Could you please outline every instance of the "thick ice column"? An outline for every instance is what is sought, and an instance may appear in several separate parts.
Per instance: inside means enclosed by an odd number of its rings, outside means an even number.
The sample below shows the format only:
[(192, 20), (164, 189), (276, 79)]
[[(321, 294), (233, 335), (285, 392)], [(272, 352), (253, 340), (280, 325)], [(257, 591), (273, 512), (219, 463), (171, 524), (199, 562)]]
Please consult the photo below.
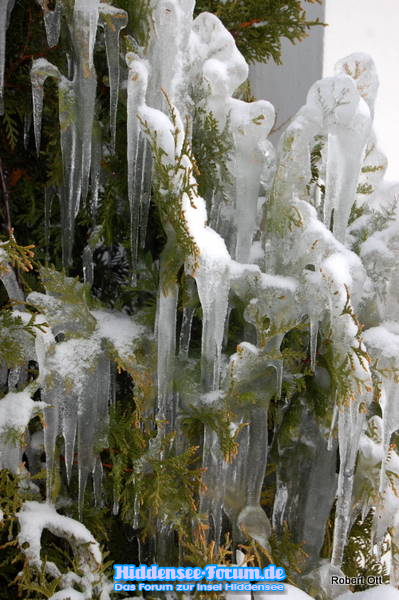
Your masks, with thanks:
[(248, 263), (253, 235), (256, 228), (257, 209), (260, 186), (260, 180), (266, 161), (267, 143), (272, 146), (266, 139), (273, 125), (275, 117), (275, 112), (273, 107), (269, 102), (261, 100), (253, 103), (248, 103), (232, 99), (231, 104), (230, 121), (234, 144), (233, 155), (231, 169), (235, 183), (235, 216), (237, 231), (237, 241), (235, 259), (242, 263)]
[[(283, 532), (285, 522), (296, 543), (303, 543), (303, 547), (308, 556), (306, 563), (306, 571), (316, 567), (318, 563), (324, 539), (325, 528), (335, 497), (337, 481), (336, 470), (336, 443), (328, 450), (325, 432), (310, 408), (308, 398), (298, 398), (287, 411), (281, 428), (278, 433), (277, 486), (273, 509), (273, 526), (279, 532)], [(296, 424), (290, 424), (291, 418)]]
[(163, 90), (172, 102), (175, 103), (179, 95), (181, 102), (176, 102), (183, 111), (183, 105), (187, 91), (188, 83), (184, 78), (183, 69), (187, 58), (188, 42), (191, 27), (194, 4), (193, 0), (152, 0), (152, 18), (153, 30), (150, 37), (149, 50), (149, 61), (151, 65), (151, 73), (148, 90), (147, 101), (150, 106), (161, 109), (167, 112), (167, 104), (162, 93)]
[(237, 454), (228, 465), (224, 464), (224, 488), (223, 507), (232, 522), (234, 543), (242, 542), (248, 535), (270, 551), (269, 541), (271, 526), (267, 517), (260, 505), (260, 498), (268, 457), (268, 428), (267, 423), (269, 402), (275, 391), (274, 379), (261, 351), (251, 344), (244, 342), (238, 346), (236, 354), (231, 357), (228, 372), (227, 388), (233, 391), (233, 398), (246, 393), (249, 397), (248, 402), (236, 402), (232, 409), (239, 419), (233, 424), (235, 428), (242, 427), (237, 439), (239, 445)]
[(157, 356), (157, 371), (158, 393), (157, 416), (159, 420), (167, 422), (165, 429), (166, 433), (174, 431), (175, 425), (175, 406), (173, 389), (176, 349), (176, 322), (178, 295), (178, 287), (176, 281), (171, 281), (166, 289), (161, 285), (164, 279), (162, 275), (163, 266), (161, 263), (161, 282), (159, 293), (157, 311), (157, 337), (158, 341)]
[(75, 0), (72, 31), (72, 38), (77, 60), (74, 78), (76, 99), (78, 108), (76, 116), (76, 125), (81, 153), (75, 158), (79, 164), (74, 167), (81, 172), (76, 192), (78, 196), (73, 200), (76, 215), (79, 209), (80, 197), (85, 201), (87, 194), (90, 174), (91, 158), (92, 132), (95, 108), (96, 84), (96, 74), (93, 61), (93, 57), (99, 14), (99, 0)]
[[(257, 200), (260, 183), (260, 172), (265, 162), (266, 148), (261, 148), (271, 126), (271, 105), (263, 101), (250, 104), (232, 99), (233, 93), (245, 80), (248, 74), (248, 64), (237, 49), (233, 38), (216, 16), (209, 13), (201, 13), (194, 21), (190, 44), (191, 54), (191, 77), (193, 82), (201, 81), (206, 95), (204, 106), (216, 121), (220, 132), (228, 131), (232, 139), (231, 159), (228, 166), (232, 178), (227, 187), (227, 194), (231, 199), (231, 206), (224, 206), (220, 195), (213, 197), (209, 221), (223, 236), (230, 252), (236, 255), (237, 222), (243, 215), (239, 208), (245, 201), (242, 196), (249, 199), (248, 203), (249, 209), (241, 222), (244, 229), (252, 226), (253, 216), (253, 205)], [(249, 155), (239, 150), (241, 141), (249, 151)], [(251, 114), (255, 119), (260, 115), (260, 120), (250, 122)], [(246, 133), (252, 138), (247, 141)], [(246, 172), (249, 165), (250, 173)], [(260, 127), (250, 127), (256, 124)], [(241, 204), (237, 203), (241, 197)], [(247, 253), (246, 246), (243, 252)], [(241, 244), (244, 236), (241, 236)], [(245, 185), (247, 189), (243, 192)], [(235, 116), (235, 126), (233, 122)]]
[(96, 438), (99, 434), (104, 432), (108, 419), (108, 407), (110, 392), (110, 365), (109, 360), (104, 353), (100, 353), (96, 361), (95, 370), (87, 376), (79, 400), (78, 414), (77, 445), (78, 457), (79, 505), (80, 511), (82, 510), (87, 479), (90, 473), (94, 473), (96, 466), (97, 457), (94, 449)]
[[(221, 353), (228, 302), (228, 295), (230, 286), (229, 255), (222, 239), (212, 229), (208, 228), (201, 233), (205, 234), (202, 241), (205, 245), (201, 248), (200, 265), (193, 275), (196, 281), (203, 314), (202, 325), (201, 366), (201, 379), (202, 389), (205, 394), (209, 394), (209, 404), (214, 404), (217, 398), (217, 392), (219, 388), (221, 361)], [(222, 518), (223, 484), (223, 458), (216, 433), (206, 425), (204, 429), (203, 454), (203, 467), (207, 469), (203, 477), (203, 483), (209, 491), (201, 496), (200, 513), (210, 514), (213, 521), (215, 540), (218, 545), (220, 539)], [(217, 251), (212, 256), (212, 249)]]

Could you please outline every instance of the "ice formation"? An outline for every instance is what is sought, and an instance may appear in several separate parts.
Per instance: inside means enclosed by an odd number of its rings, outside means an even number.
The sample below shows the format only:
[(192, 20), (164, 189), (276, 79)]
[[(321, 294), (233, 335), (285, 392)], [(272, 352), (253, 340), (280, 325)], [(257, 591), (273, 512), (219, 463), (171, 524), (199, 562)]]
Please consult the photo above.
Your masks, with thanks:
[[(115, 145), (115, 128), (119, 89), (119, 32), (127, 23), (126, 12), (95, 0), (75, 2), (72, 16), (69, 23), (70, 34), (74, 50), (73, 55), (74, 59), (71, 68), (72, 78), (62, 75), (57, 68), (46, 60), (41, 58), (34, 61), (31, 72), (32, 85), (34, 126), (37, 151), (39, 152), (43, 99), (44, 92), (43, 85), (47, 77), (54, 77), (58, 85), (59, 105), (59, 115), (64, 173), (64, 184), (61, 193), (61, 215), (63, 223), (63, 259), (66, 266), (71, 264), (75, 220), (82, 200), (86, 199), (89, 188), (93, 148), (93, 128), (95, 120), (95, 106), (97, 81), (93, 58), (97, 27), (100, 22), (104, 29), (110, 85), (110, 113), (111, 147)], [(45, 23), (50, 45), (58, 38), (56, 31), (60, 9), (57, 2), (54, 14), (45, 10)], [(51, 13), (51, 26), (46, 19)]]
[[(47, 493), (50, 500), (53, 483), (54, 459), (57, 436), (62, 435), (64, 442), (65, 463), (68, 482), (70, 478), (76, 449), (78, 457), (79, 481), (79, 504), (82, 508), (87, 480), (91, 473), (95, 485), (98, 465), (94, 446), (105, 436), (110, 398), (110, 359), (105, 347), (106, 342), (115, 350), (121, 362), (134, 361), (135, 342), (145, 330), (134, 324), (128, 317), (104, 311), (89, 311), (85, 303), (80, 284), (75, 283), (75, 290), (81, 302), (69, 304), (59, 298), (67, 284), (74, 286), (73, 280), (54, 281), (49, 273), (47, 295), (35, 292), (28, 295), (28, 302), (40, 310), (50, 327), (36, 334), (36, 352), (39, 365), (39, 380), (44, 400), (49, 406), (43, 411), (47, 426), (44, 431), (44, 444), (47, 460)], [(65, 335), (64, 341), (57, 341), (56, 336)]]
[[(181, 407), (190, 403), (214, 412), (228, 405), (232, 412), (231, 432), (239, 441), (235, 456), (225, 456), (217, 432), (205, 424), (202, 445), (203, 486), (199, 512), (211, 522), (209, 533), (219, 545), (225, 517), (229, 521), (235, 545), (251, 537), (269, 552), (272, 529), (280, 536), (287, 525), (295, 544), (303, 543), (308, 554), (301, 583), (312, 582), (317, 594), (337, 595), (328, 583), (329, 573), (339, 573), (353, 520), (375, 508), (374, 539), (380, 546), (389, 527), (397, 544), (397, 503), (390, 473), (399, 473), (399, 458), (391, 443), (399, 427), (397, 380), (399, 339), (398, 266), (399, 219), (383, 220), (387, 203), (381, 183), (387, 161), (378, 147), (372, 125), (378, 83), (372, 59), (360, 53), (340, 60), (335, 74), (313, 84), (305, 103), (286, 129), (276, 150), (267, 138), (274, 121), (274, 108), (265, 99), (247, 103), (232, 96), (247, 77), (248, 66), (218, 17), (205, 13), (193, 19), (193, 0), (151, 0), (152, 17), (147, 48), (126, 44), (126, 73), (128, 200), (130, 213), (131, 283), (137, 283), (140, 249), (145, 240), (152, 184), (167, 240), (160, 256), (155, 333), (157, 344), (157, 400), (153, 410), (159, 426), (150, 452), (158, 451), (166, 434), (177, 430)], [(24, 432), (32, 415), (42, 410), (46, 425), (43, 434), (47, 466), (47, 504), (25, 504), (20, 513), (20, 541), (29, 541), (28, 560), (40, 567), (40, 533), (45, 527), (76, 542), (89, 541), (91, 550), (83, 563), (99, 562), (98, 548), (86, 529), (57, 514), (52, 504), (57, 442), (63, 445), (68, 481), (77, 455), (80, 509), (90, 474), (99, 498), (101, 470), (96, 449), (105, 440), (111, 389), (111, 361), (134, 364), (136, 343), (151, 335), (131, 317), (111, 311), (89, 309), (84, 286), (45, 269), (41, 275), (46, 293), (31, 292), (26, 301), (42, 315), (34, 336), (41, 402), (33, 401), (29, 388), (15, 389), (22, 379), (4, 369), (9, 391), (0, 402), (0, 432), (11, 426)], [(104, 29), (110, 92), (110, 152), (115, 148), (117, 101), (122, 90), (118, 36), (128, 23), (125, 11), (95, 0), (76, 0), (73, 11), (66, 15), (74, 51), (72, 70), (66, 76), (44, 58), (34, 61), (31, 72), (36, 145), (39, 151), (45, 78), (53, 76), (58, 86), (64, 178), (61, 200), (64, 264), (71, 265), (75, 218), (91, 184), (93, 229), (100, 197), (99, 168), (103, 143), (95, 128), (96, 75), (93, 58), (98, 24)], [(228, 130), (233, 142), (227, 166), (232, 180), (226, 183), (226, 204), (215, 196), (209, 205), (199, 194), (191, 145), (193, 89), (202, 89), (201, 108), (214, 117), (220, 132)], [(190, 351), (191, 326), (198, 301), (202, 312), (200, 373), (195, 393), (175, 390), (176, 366), (196, 362)], [(11, 301), (25, 302), (3, 246), (0, 250), (0, 276)], [(228, 320), (237, 304), (243, 312), (242, 336), (235, 352), (227, 352)], [(72, 578), (52, 598), (90, 598), (94, 584), (90, 570), (83, 574), (83, 593), (72, 589)], [(335, 516), (331, 565), (320, 560), (325, 528), (335, 501)], [(275, 466), (275, 495), (267, 517), (261, 499), (268, 464)], [(58, 39), (61, 2), (50, 13), (42, 2), (49, 45)], [(16, 471), (23, 455), (21, 445), (13, 453), (3, 440), (1, 463)], [(89, 242), (84, 252), (85, 282), (92, 283), (93, 249)], [(183, 273), (191, 303), (184, 307), (180, 332), (178, 314)], [(382, 418), (368, 415), (376, 392), (381, 391)], [(0, 35), (4, 35), (10, 3), (4, 3)], [(292, 348), (298, 338), (308, 349), (307, 357)], [(305, 593), (289, 587), (289, 597), (306, 597)], [(393, 561), (391, 581), (398, 585), (399, 575)], [(16, 422), (8, 403), (21, 408)], [(160, 517), (158, 539), (168, 530)], [(26, 453), (34, 458), (35, 439)], [(32, 530), (28, 522), (33, 514), (37, 522)], [(185, 447), (177, 432), (176, 448)], [(364, 495), (365, 479), (373, 492)], [(311, 394), (303, 381), (311, 381)]]
[[(56, 536), (66, 539), (72, 547), (80, 575), (72, 571), (62, 574), (55, 563), (48, 561), (45, 564), (46, 571), (53, 577), (60, 577), (61, 590), (50, 596), (51, 600), (73, 599), (90, 600), (97, 593), (102, 600), (109, 600), (110, 596), (108, 592), (112, 589), (112, 584), (108, 583), (98, 569), (102, 562), (102, 557), (99, 545), (85, 526), (76, 520), (59, 514), (51, 504), (30, 501), (24, 503), (21, 509), (17, 514), (20, 526), (18, 541), (25, 554), (30, 566), (40, 570), (42, 566), (42, 561), (40, 556), (41, 546), (41, 538), (44, 528)], [(80, 587), (80, 592), (75, 586)]]

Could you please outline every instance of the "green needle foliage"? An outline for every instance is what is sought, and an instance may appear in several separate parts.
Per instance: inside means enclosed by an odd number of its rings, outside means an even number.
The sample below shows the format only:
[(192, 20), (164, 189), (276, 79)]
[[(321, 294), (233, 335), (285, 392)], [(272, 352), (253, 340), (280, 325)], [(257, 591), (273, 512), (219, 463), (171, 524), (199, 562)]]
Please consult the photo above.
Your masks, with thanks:
[[(281, 63), (281, 41), (284, 37), (294, 43), (301, 41), (307, 37), (310, 29), (314, 26), (323, 26), (319, 19), (309, 20), (300, 0), (229, 0), (222, 2), (215, 0), (199, 0), (196, 5), (196, 12), (206, 11), (215, 13), (221, 20), (234, 37), (237, 46), (248, 62), (263, 62), (273, 59), (277, 64)], [(305, 0), (309, 3), (320, 3), (320, 0)]]

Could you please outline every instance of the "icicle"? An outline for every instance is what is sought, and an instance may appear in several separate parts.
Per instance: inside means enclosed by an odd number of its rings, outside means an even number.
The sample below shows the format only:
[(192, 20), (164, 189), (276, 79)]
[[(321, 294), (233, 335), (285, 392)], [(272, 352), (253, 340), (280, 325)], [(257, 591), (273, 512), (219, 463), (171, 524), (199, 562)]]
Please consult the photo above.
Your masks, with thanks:
[(37, 0), (43, 11), (43, 17), (46, 33), (48, 46), (53, 47), (57, 45), (59, 39), (61, 22), (62, 6), (62, 0), (56, 0), (55, 6), (54, 10), (49, 10), (47, 4), (47, 0)]
[(231, 357), (228, 372), (229, 378), (226, 382), (226, 388), (234, 390), (234, 397), (239, 397), (240, 393), (250, 394), (251, 400), (247, 403), (238, 401), (232, 409), (238, 417), (233, 429), (244, 426), (237, 439), (239, 445), (237, 457), (230, 463), (224, 466), (224, 491), (223, 506), (233, 525), (234, 544), (244, 540), (246, 532), (269, 550), (270, 524), (260, 504), (260, 497), (268, 456), (268, 437), (267, 418), (269, 402), (274, 393), (273, 376), (268, 369), (261, 351), (255, 346), (244, 341), (237, 348), (237, 353)]
[(380, 482), (379, 491), (381, 495), (385, 492), (387, 482), (386, 479), (386, 465), (392, 434), (399, 430), (399, 395), (398, 384), (394, 379), (386, 381), (383, 385), (384, 393), (382, 401), (383, 423), (383, 449), (385, 459), (382, 461), (380, 475)]
[(333, 214), (333, 232), (339, 241), (344, 242), (351, 209), (356, 199), (356, 192), (362, 161), (364, 149), (371, 129), (371, 122), (370, 111), (366, 103), (357, 91), (355, 82), (347, 75), (338, 75), (334, 77), (327, 77), (314, 84), (308, 94), (307, 105), (312, 109), (318, 111), (322, 119), (324, 128), (328, 136), (326, 191), (324, 206), (324, 223), (329, 228)]
[(193, 232), (200, 251), (199, 265), (192, 274), (196, 282), (198, 294), (203, 312), (201, 350), (201, 371), (202, 391), (208, 393), (219, 389), (221, 351), (224, 333), (224, 327), (228, 306), (228, 298), (230, 287), (230, 258), (223, 240), (217, 233), (208, 227), (197, 229), (198, 225), (195, 221), (199, 216), (193, 211), (198, 211), (201, 206), (202, 199), (197, 199), (195, 208), (187, 208), (186, 213), (189, 226)]
[(334, 437), (334, 432), (336, 425), (338, 414), (338, 407), (335, 399), (332, 419), (330, 429), (327, 448), (329, 451), (332, 450)]
[(15, 0), (3, 0), (0, 6), (0, 115), (4, 114), (4, 70), (5, 62), (6, 40), (6, 34), (9, 22), (11, 12), (14, 6)]
[(283, 359), (275, 361), (270, 361), (269, 364), (275, 369), (276, 375), (276, 394), (278, 399), (281, 398), (282, 387), (283, 379), (283, 374), (284, 370)]
[(319, 319), (311, 315), (310, 318), (310, 322), (309, 326), (310, 332), (310, 344), (309, 342), (310, 350), (310, 364), (312, 372), (315, 372), (316, 366), (317, 343), (319, 324)]
[[(276, 478), (277, 487), (273, 509), (273, 526), (278, 536), (283, 533), (285, 526), (288, 526), (293, 543), (303, 543), (303, 549), (307, 554), (305, 571), (317, 567), (324, 539), (326, 523), (334, 502), (337, 482), (336, 469), (336, 452), (328, 452), (325, 435), (326, 431), (315, 414), (306, 397), (297, 397), (293, 403), (287, 408), (274, 445), (278, 454)], [(291, 417), (294, 416), (295, 426)], [(338, 449), (336, 443), (334, 450)]]
[(234, 142), (233, 163), (231, 169), (235, 182), (235, 193), (237, 236), (237, 243), (235, 257), (238, 262), (248, 263), (253, 235), (256, 228), (257, 209), (260, 185), (260, 178), (266, 162), (266, 148), (261, 147), (268, 143), (266, 139), (273, 125), (275, 118), (275, 112), (273, 107), (269, 102), (263, 101), (248, 103), (239, 100), (231, 99), (230, 121)]
[(176, 317), (178, 297), (178, 286), (175, 284), (171, 284), (166, 291), (160, 289), (158, 303), (158, 329), (157, 336), (158, 340), (157, 369), (158, 390), (157, 419), (167, 421), (166, 432), (174, 431), (174, 419), (173, 384), (175, 364), (176, 342)]
[(138, 529), (140, 525), (140, 500), (139, 495), (137, 492), (135, 495), (133, 509), (133, 514), (132, 525), (133, 529)]
[(48, 264), (50, 260), (49, 246), (50, 240), (51, 216), (52, 202), (54, 194), (53, 188), (45, 187), (44, 210), (44, 227), (45, 249), (45, 263)]
[(76, 164), (72, 166), (76, 171), (76, 190), (74, 190), (75, 197), (72, 197), (72, 204), (75, 218), (79, 208), (80, 196), (84, 201), (87, 195), (91, 163), (92, 132), (95, 108), (96, 84), (96, 75), (93, 60), (93, 54), (99, 13), (98, 8), (98, 0), (75, 0), (71, 33), (77, 61), (74, 77), (74, 92), (78, 109), (73, 122), (74, 133), (79, 144), (77, 149), (76, 156), (72, 159)]
[(27, 366), (18, 366), (10, 369), (8, 377), (8, 387), (9, 391), (14, 391), (25, 383), (27, 379)]
[(113, 151), (115, 150), (116, 134), (116, 122), (118, 101), (120, 72), (119, 61), (119, 37), (121, 29), (126, 27), (128, 20), (128, 16), (126, 11), (108, 4), (100, 3), (99, 8), (101, 20), (104, 29), (105, 43), (109, 76), (110, 94), (110, 116), (111, 146)]
[(248, 432), (248, 442), (244, 456), (245, 466), (243, 465), (245, 470), (243, 496), (241, 502), (245, 501), (245, 506), (240, 512), (237, 518), (237, 524), (243, 532), (247, 531), (250, 536), (261, 544), (265, 548), (270, 549), (268, 540), (271, 533), (271, 526), (267, 517), (260, 505), (261, 492), (267, 463), (268, 435), (267, 421), (268, 405), (268, 401), (266, 401), (264, 406), (258, 406), (250, 409)]
[(78, 396), (76, 392), (72, 391), (69, 395), (65, 397), (62, 404), (61, 417), (61, 429), (64, 440), (64, 453), (67, 481), (69, 485), (74, 459), (74, 455), (76, 435), (78, 423), (78, 413), (80, 409)]
[(92, 286), (94, 279), (94, 270), (93, 253), (91, 248), (87, 244), (83, 251), (83, 270), (84, 282)]
[(93, 471), (92, 475), (93, 481), (93, 489), (95, 505), (101, 508), (103, 504), (102, 495), (102, 486), (103, 472), (103, 468), (101, 460), (99, 456), (97, 456), (95, 465)]
[(388, 482), (386, 472), (392, 434), (399, 429), (399, 399), (398, 384), (394, 376), (398, 363), (397, 359), (398, 353), (399, 329), (395, 322), (385, 322), (378, 326), (366, 330), (364, 338), (368, 351), (379, 366), (380, 370), (387, 369), (387, 375), (381, 378), (381, 403), (383, 419), (382, 418), (381, 437), (383, 459), (381, 463), (379, 482), (379, 489), (380, 501), (374, 518), (378, 541), (380, 541), (385, 532), (386, 527), (390, 526), (383, 517), (386, 491)]
[(179, 356), (184, 359), (188, 358), (191, 336), (192, 322), (197, 306), (195, 284), (193, 278), (186, 278), (186, 295), (188, 299), (188, 306), (183, 307), (183, 317), (181, 327), (179, 342)]
[[(342, 563), (344, 550), (350, 525), (351, 507), (355, 463), (357, 452), (356, 440), (353, 439), (357, 432), (353, 427), (354, 424), (351, 419), (353, 406), (340, 408), (338, 420), (339, 446), (341, 464), (338, 482), (336, 514), (334, 527), (333, 550), (331, 561), (333, 566), (340, 567)], [(355, 407), (358, 411), (358, 404), (352, 401)]]
[(62, 6), (61, 2), (57, 0), (56, 4), (55, 9), (44, 14), (44, 20), (47, 38), (48, 43), (49, 47), (55, 47), (58, 43), (60, 33), (61, 19)]
[(48, 405), (44, 411), (44, 420), (46, 424), (44, 428), (44, 448), (46, 456), (46, 488), (47, 500), (51, 502), (54, 481), (55, 463), (55, 453), (56, 441), (60, 428), (60, 403), (63, 393), (62, 387), (58, 379), (54, 380), (53, 385), (48, 385), (49, 382), (48, 375), (51, 371), (49, 357), (51, 352), (55, 347), (55, 340), (51, 332), (47, 328), (37, 332), (35, 341), (37, 361), (39, 368), (39, 375), (38, 382), (41, 387), (41, 396), (43, 400)]
[(205, 424), (204, 433), (202, 455), (202, 467), (205, 470), (202, 479), (205, 490), (201, 495), (200, 500), (199, 513), (211, 517), (213, 528), (213, 537), (218, 547), (222, 530), (222, 516), (224, 489), (223, 488), (223, 476), (225, 464), (223, 460), (223, 456), (219, 445), (217, 433)]
[(144, 248), (146, 244), (146, 237), (151, 197), (152, 179), (152, 158), (150, 145), (140, 132), (141, 139), (141, 143), (143, 147), (141, 154), (143, 157), (143, 161), (141, 169), (140, 186), (139, 196), (141, 200), (140, 221), (140, 231), (141, 247)]
[(102, 141), (101, 130), (99, 122), (95, 122), (93, 127), (92, 150), (91, 177), (91, 188), (90, 207), (94, 223), (96, 222), (97, 218), (99, 198), (99, 194), (101, 171), (102, 149)]
[(61, 149), (63, 160), (64, 181), (60, 196), (60, 202), (61, 214), (63, 263), (64, 267), (68, 268), (72, 261), (72, 253), (74, 234), (74, 225), (81, 192), (81, 185), (79, 161), (81, 155), (77, 137), (76, 127), (74, 124), (76, 107), (76, 99), (73, 82), (63, 78), (59, 83), (59, 115), (61, 135)]
[(138, 171), (139, 156), (142, 155), (143, 147), (140, 141), (140, 125), (138, 119), (138, 110), (144, 104), (147, 85), (147, 70), (143, 62), (139, 60), (137, 56), (129, 52), (126, 56), (126, 62), (129, 69), (128, 79), (127, 122), (127, 150), (128, 172), (128, 191), (130, 211), (130, 238), (133, 279), (136, 275), (139, 238), (140, 208), (140, 188), (137, 184), (137, 177), (141, 177)]
[[(212, 406), (217, 400), (220, 381), (221, 361), (221, 354), (224, 332), (224, 325), (227, 313), (230, 284), (230, 268), (231, 260), (223, 239), (213, 230), (206, 225), (206, 210), (204, 200), (197, 196), (191, 198), (185, 197), (183, 207), (188, 229), (199, 249), (198, 264), (193, 266), (192, 262), (194, 257), (186, 263), (186, 269), (195, 280), (203, 314), (201, 348), (201, 389)], [(203, 449), (203, 465), (207, 470), (204, 476), (205, 486), (215, 491), (213, 499), (205, 495), (201, 497), (200, 512), (208, 513), (212, 516), (217, 543), (219, 542), (221, 530), (223, 489), (220, 483), (223, 478), (223, 459), (216, 433), (205, 427)]]
[(183, 315), (181, 328), (179, 342), (179, 356), (184, 359), (188, 358), (189, 349), (190, 345), (192, 324), (193, 319), (196, 308), (194, 307), (187, 307), (183, 309)]
[(27, 111), (24, 116), (24, 128), (23, 139), (24, 149), (27, 150), (29, 142), (30, 132), (32, 120), (32, 113), (29, 111)]
[(35, 140), (37, 155), (40, 151), (41, 129), (43, 103), (43, 89), (44, 83), (47, 77), (54, 77), (57, 82), (60, 82), (61, 76), (58, 68), (51, 64), (45, 59), (41, 58), (34, 61), (31, 70), (32, 93), (33, 107), (33, 116)]
[(352, 496), (355, 468), (360, 439), (365, 423), (365, 415), (371, 399), (371, 393), (367, 389), (372, 389), (370, 372), (359, 362), (359, 360), (352, 350), (352, 363), (355, 367), (355, 373), (367, 391), (358, 392), (356, 397), (349, 397), (342, 402), (338, 410), (338, 435), (340, 462), (340, 467), (338, 479), (336, 514), (334, 527), (333, 544), (331, 563), (333, 567), (341, 567), (350, 524), (352, 505)]
[(179, 76), (182, 66), (181, 48), (180, 47), (183, 28), (183, 17), (179, 2), (173, 2), (169, 0), (155, 0), (153, 4), (152, 17), (154, 31), (150, 38), (149, 49), (149, 59), (152, 67), (147, 99), (150, 106), (159, 109), (165, 109), (165, 99), (160, 91), (164, 90), (167, 94), (174, 103), (175, 83)]
[(94, 453), (94, 444), (96, 436), (106, 426), (107, 420), (107, 409), (109, 400), (110, 382), (110, 372), (109, 361), (104, 354), (100, 354), (96, 361), (97, 363), (94, 372), (86, 375), (85, 387), (79, 399), (78, 422), (77, 446), (79, 461), (78, 467), (79, 499), (79, 509), (82, 510), (87, 479), (90, 472), (93, 472), (95, 465), (96, 457)]
[(44, 429), (44, 446), (46, 457), (46, 494), (48, 502), (52, 500), (52, 496), (54, 484), (55, 466), (55, 453), (57, 436), (60, 432), (59, 416), (60, 410), (59, 401), (60, 403), (60, 394), (61, 390), (55, 387), (51, 390), (46, 390), (42, 388), (42, 392), (44, 400), (49, 405), (44, 411), (44, 420), (46, 425)]
[(117, 501), (115, 497), (114, 498), (112, 510), (112, 514), (115, 516), (117, 516), (119, 513), (120, 506), (118, 501)]

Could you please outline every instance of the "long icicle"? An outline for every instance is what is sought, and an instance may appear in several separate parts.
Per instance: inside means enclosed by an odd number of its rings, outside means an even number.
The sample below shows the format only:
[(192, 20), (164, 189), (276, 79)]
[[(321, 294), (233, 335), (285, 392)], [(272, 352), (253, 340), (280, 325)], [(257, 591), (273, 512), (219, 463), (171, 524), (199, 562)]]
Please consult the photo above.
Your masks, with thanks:
[(128, 16), (126, 11), (107, 4), (100, 3), (100, 16), (104, 31), (110, 90), (110, 120), (111, 142), (112, 151), (115, 151), (116, 135), (116, 122), (119, 92), (120, 69), (119, 60), (119, 38), (121, 29), (126, 27), (128, 20)]

